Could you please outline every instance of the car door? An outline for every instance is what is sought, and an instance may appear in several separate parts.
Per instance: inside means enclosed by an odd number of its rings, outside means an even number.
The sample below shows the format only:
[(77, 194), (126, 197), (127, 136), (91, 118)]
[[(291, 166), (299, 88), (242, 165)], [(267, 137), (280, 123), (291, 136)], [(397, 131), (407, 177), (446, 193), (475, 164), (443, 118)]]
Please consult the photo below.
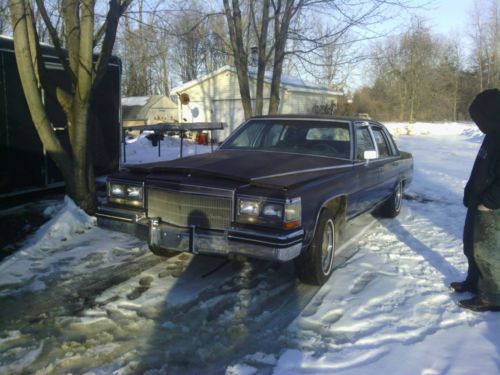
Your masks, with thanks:
[(380, 167), (376, 160), (364, 161), (364, 151), (376, 151), (376, 146), (368, 122), (359, 122), (354, 124), (354, 159), (355, 181), (351, 182), (355, 185), (354, 191), (350, 194), (347, 215), (349, 219), (370, 209), (377, 200), (380, 194), (379, 190), (380, 178)]
[(374, 139), (378, 154), (378, 158), (376, 162), (380, 184), (377, 188), (377, 200), (380, 201), (390, 196), (394, 191), (397, 182), (398, 174), (398, 165), (399, 161), (398, 152), (395, 146), (385, 128), (377, 124), (370, 124), (370, 129)]

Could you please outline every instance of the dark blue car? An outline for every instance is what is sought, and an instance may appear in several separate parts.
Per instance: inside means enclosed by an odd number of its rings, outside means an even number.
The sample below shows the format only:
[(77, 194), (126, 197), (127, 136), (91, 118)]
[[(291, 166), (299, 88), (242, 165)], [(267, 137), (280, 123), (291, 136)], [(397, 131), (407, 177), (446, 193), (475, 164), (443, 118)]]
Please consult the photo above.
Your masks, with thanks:
[(294, 259), (298, 277), (305, 283), (320, 285), (327, 281), (332, 271), (335, 251), (346, 238), (344, 229), (351, 220), (363, 213), (376, 210), (385, 217), (395, 217), (400, 212), (403, 191), (412, 181), (413, 163), (411, 154), (399, 150), (388, 131), (380, 123), (364, 119), (332, 117), (278, 116), (253, 117), (243, 124), (213, 153), (128, 168), (107, 178), (108, 202), (99, 208), (98, 223), (102, 226), (134, 234), (148, 241), (151, 250), (158, 255), (167, 255), (173, 251), (209, 254), (241, 255), (285, 262)]

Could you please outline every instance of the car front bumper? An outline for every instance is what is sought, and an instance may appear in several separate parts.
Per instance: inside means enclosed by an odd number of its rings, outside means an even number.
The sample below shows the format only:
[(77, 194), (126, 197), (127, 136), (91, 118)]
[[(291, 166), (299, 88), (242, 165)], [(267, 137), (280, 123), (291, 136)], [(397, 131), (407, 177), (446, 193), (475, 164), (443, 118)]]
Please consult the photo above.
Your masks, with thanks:
[(190, 252), (195, 254), (240, 255), (256, 258), (285, 262), (297, 257), (301, 253), (304, 233), (302, 229), (287, 233), (258, 231), (231, 227), (224, 231), (203, 230), (194, 226), (187, 228), (170, 225), (159, 220), (146, 218), (143, 211), (122, 209), (111, 207), (100, 207), (97, 214), (98, 226), (131, 234), (148, 242), (151, 247), (180, 252)]

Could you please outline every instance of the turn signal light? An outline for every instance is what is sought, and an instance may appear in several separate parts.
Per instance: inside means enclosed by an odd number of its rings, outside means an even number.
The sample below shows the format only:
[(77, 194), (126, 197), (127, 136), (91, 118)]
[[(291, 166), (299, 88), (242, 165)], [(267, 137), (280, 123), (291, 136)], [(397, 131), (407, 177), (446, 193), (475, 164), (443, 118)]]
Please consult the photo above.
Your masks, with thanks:
[(301, 222), (300, 220), (296, 220), (294, 221), (284, 222), (283, 225), (284, 229), (293, 229), (301, 226)]

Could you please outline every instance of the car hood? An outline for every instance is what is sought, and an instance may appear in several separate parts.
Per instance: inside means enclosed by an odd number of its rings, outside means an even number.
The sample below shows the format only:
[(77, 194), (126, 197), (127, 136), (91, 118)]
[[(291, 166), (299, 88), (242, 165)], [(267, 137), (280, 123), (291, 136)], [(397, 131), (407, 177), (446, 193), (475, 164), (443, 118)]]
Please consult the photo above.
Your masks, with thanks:
[(324, 175), (330, 175), (340, 173), (352, 167), (352, 162), (344, 159), (340, 159), (310, 155), (257, 151), (222, 150), (208, 154), (204, 154), (168, 161), (127, 167), (133, 171), (140, 171), (148, 173), (153, 179), (155, 173), (171, 172), (175, 173), (217, 177), (242, 182), (253, 185), (282, 188), (300, 184)]

